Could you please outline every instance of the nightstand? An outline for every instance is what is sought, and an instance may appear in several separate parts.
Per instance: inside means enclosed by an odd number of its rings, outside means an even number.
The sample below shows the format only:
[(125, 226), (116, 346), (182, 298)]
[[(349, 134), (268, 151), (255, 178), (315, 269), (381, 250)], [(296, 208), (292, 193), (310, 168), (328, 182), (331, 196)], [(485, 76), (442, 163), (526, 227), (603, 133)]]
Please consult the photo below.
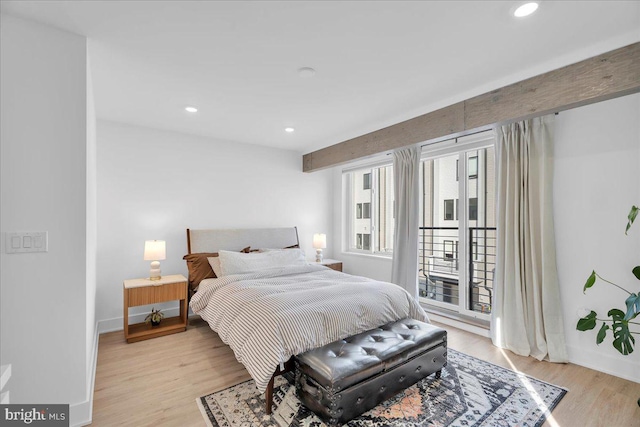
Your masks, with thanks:
[[(158, 280), (140, 279), (125, 280), (123, 284), (124, 304), (124, 334), (128, 343), (144, 340), (175, 333), (185, 331), (187, 326), (188, 302), (187, 279), (182, 275), (167, 275)], [(180, 316), (164, 318), (158, 326), (154, 326), (145, 323), (129, 324), (129, 308), (137, 306), (155, 304), (175, 300), (180, 300)]]
[(342, 272), (342, 262), (334, 259), (322, 259), (324, 260), (318, 264), (320, 264), (328, 267), (334, 270)]

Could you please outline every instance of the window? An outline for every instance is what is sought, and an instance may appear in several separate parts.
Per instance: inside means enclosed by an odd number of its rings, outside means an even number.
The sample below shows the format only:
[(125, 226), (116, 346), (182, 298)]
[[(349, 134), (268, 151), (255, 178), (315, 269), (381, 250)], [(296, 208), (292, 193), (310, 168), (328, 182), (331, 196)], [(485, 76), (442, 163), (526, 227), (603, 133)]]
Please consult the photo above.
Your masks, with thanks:
[(349, 220), (347, 225), (349, 232), (348, 250), (353, 251), (392, 255), (393, 249), (394, 209), (393, 200), (393, 171), (391, 165), (352, 171), (344, 174), (345, 186), (349, 193), (345, 195), (351, 200), (346, 205), (355, 210), (348, 213)]
[(363, 203), (362, 206), (362, 218), (366, 219), (370, 219), (371, 217), (371, 203)]
[(423, 151), (420, 172), (421, 197), (420, 204), (419, 253), (419, 294), (421, 302), (468, 316), (490, 320), (496, 248), (495, 209), (495, 168), (493, 134), (489, 135), (459, 138), (457, 143), (429, 146)]
[(475, 197), (469, 199), (469, 216), (468, 220), (471, 221), (477, 221), (478, 212), (478, 208), (477, 204), (479, 198)]
[(478, 156), (469, 157), (468, 171), (468, 175), (470, 179), (474, 179), (477, 178), (478, 174)]
[(365, 250), (370, 250), (370, 239), (371, 235), (369, 234), (363, 234), (362, 237), (363, 237), (362, 244), (362, 249)]
[(454, 258), (454, 254), (453, 250), (454, 244), (453, 240), (444, 240), (443, 244), (444, 246), (443, 252), (445, 260), (446, 259), (452, 259)]
[(452, 199), (447, 199), (449, 200), (444, 200), (444, 220), (454, 220), (454, 200)]
[[(468, 173), (470, 179), (472, 179), (477, 178), (478, 164), (478, 156), (474, 156), (469, 158)], [(456, 181), (458, 181), (459, 177), (459, 160), (456, 160), (456, 168), (455, 172), (456, 176)]]
[(363, 175), (363, 188), (364, 190), (371, 189), (371, 173), (367, 173)]

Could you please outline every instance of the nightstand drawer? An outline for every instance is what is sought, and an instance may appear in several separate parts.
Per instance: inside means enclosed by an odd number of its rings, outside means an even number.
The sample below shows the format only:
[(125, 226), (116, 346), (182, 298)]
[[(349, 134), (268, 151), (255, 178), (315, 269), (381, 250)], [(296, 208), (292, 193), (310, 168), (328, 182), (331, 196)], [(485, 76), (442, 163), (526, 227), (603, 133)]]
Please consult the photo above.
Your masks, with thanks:
[(155, 298), (155, 294), (154, 290), (149, 287), (139, 287), (137, 288), (124, 289), (128, 294), (129, 306), (133, 307), (134, 306), (145, 305), (152, 304), (158, 302)]
[(185, 282), (179, 282), (171, 284), (168, 285), (160, 286), (155, 289), (156, 301), (168, 301), (186, 299), (187, 297), (187, 287)]
[(129, 301), (129, 306), (134, 306), (145, 305), (168, 301), (186, 299), (187, 297), (187, 289), (185, 281), (170, 284), (157, 286), (150, 286), (127, 289)]

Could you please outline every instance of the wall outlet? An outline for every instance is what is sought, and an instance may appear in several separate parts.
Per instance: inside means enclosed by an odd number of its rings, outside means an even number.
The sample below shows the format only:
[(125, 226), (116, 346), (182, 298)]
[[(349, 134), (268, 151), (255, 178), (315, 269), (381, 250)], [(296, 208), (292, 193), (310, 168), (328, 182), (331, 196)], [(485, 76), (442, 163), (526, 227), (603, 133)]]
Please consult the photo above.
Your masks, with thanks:
[(44, 231), (42, 232), (9, 232), (5, 234), (5, 253), (15, 253), (48, 252), (48, 232)]

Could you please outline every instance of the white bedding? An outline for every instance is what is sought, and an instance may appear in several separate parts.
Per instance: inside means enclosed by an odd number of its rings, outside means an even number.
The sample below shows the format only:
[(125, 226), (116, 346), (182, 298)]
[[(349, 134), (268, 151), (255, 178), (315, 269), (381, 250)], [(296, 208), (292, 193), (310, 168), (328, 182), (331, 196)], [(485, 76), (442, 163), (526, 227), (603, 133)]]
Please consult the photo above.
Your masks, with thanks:
[(193, 311), (201, 316), (220, 337), (233, 350), (238, 361), (244, 364), (261, 393), (265, 390), (276, 367), (294, 355), (402, 318), (411, 318), (428, 322), (427, 315), (415, 300), (403, 289), (393, 284), (341, 273), (322, 266), (312, 265), (273, 268), (255, 273), (234, 275), (202, 281), (190, 304)]

